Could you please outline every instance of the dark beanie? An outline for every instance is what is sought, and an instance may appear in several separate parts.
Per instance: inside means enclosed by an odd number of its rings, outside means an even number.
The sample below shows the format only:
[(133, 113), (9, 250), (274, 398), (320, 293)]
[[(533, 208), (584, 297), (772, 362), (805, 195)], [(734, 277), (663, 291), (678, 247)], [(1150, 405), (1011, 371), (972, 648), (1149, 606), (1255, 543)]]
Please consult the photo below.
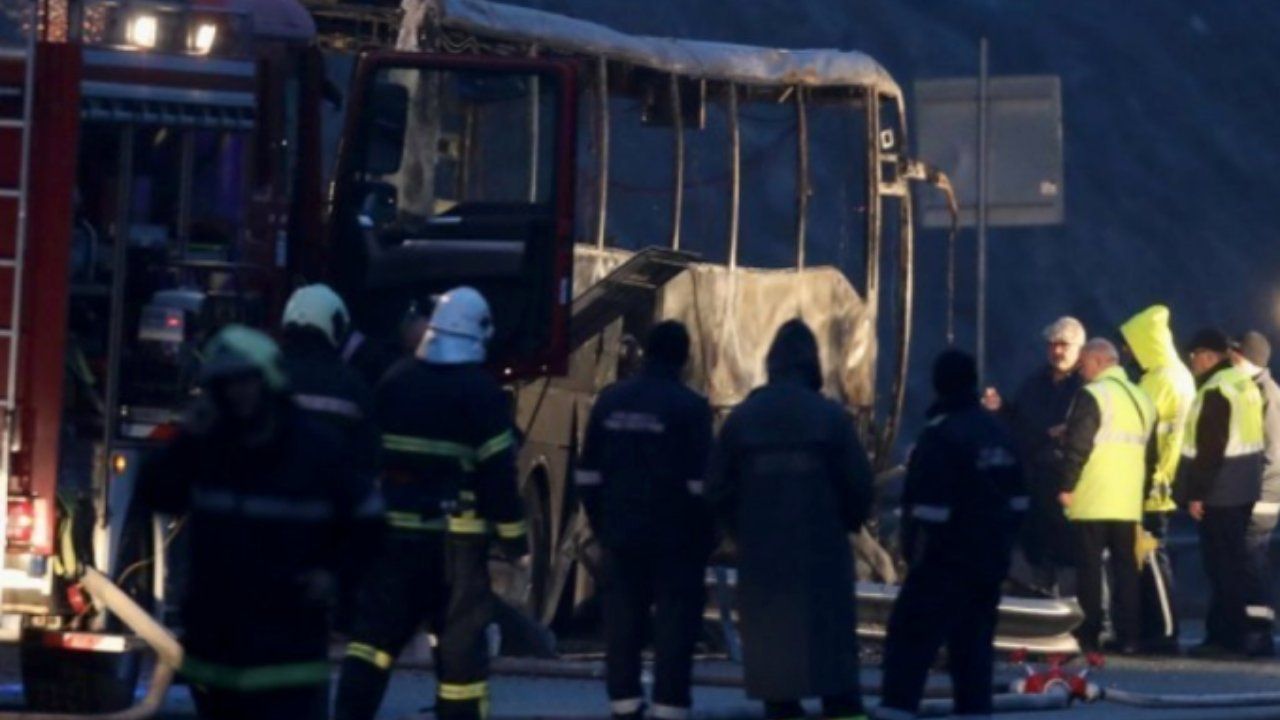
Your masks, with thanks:
[(1205, 328), (1195, 334), (1188, 349), (1193, 352), (1199, 350), (1205, 350), (1220, 353), (1227, 353), (1231, 345), (1230, 340), (1226, 333), (1216, 328)]
[(933, 385), (938, 397), (953, 398), (976, 396), (978, 381), (976, 363), (973, 357), (963, 351), (952, 349), (943, 352), (936, 358), (933, 369)]
[(690, 337), (684, 325), (678, 321), (668, 320), (658, 324), (650, 331), (645, 350), (647, 360), (651, 365), (679, 370), (684, 367), (688, 359), (690, 347)]
[(1240, 355), (1254, 365), (1260, 368), (1268, 366), (1271, 355), (1271, 345), (1265, 336), (1256, 331), (1249, 331), (1240, 337), (1235, 346)]

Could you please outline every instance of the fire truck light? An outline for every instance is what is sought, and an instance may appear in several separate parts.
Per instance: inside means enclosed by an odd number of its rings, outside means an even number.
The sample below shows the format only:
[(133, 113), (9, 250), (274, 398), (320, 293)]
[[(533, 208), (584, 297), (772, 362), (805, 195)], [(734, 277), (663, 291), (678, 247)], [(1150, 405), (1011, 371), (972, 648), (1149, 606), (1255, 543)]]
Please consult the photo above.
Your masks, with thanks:
[(29, 543), (33, 540), (35, 521), (33, 503), (28, 499), (9, 500), (8, 506), (6, 534), (8, 541), (18, 543)]
[(112, 459), (112, 469), (116, 476), (120, 476), (124, 475), (128, 468), (128, 459), (124, 454), (116, 453)]
[(201, 23), (196, 29), (192, 37), (192, 52), (202, 55), (206, 55), (210, 53), (213, 47), (217, 37), (217, 26), (210, 23)]
[(157, 46), (159, 30), (158, 18), (154, 15), (142, 14), (132, 18), (129, 23), (127, 33), (128, 41), (134, 46), (145, 49), (151, 49)]

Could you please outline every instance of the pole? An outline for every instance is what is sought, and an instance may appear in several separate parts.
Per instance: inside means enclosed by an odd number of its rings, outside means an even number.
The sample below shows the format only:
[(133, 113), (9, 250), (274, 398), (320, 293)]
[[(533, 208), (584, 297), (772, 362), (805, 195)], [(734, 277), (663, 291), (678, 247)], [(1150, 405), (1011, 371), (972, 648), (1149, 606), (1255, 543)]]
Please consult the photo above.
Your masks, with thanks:
[(681, 236), (683, 209), (683, 187), (685, 180), (685, 143), (682, 100), (679, 75), (672, 72), (669, 83), (670, 100), (672, 107), (672, 117), (674, 141), (673, 153), (674, 157), (672, 211), (672, 226), (670, 238), (670, 248), (678, 251), (681, 246)]
[(595, 241), (597, 249), (603, 250), (606, 242), (606, 231), (610, 162), (610, 126), (608, 80), (608, 60), (602, 55), (598, 60), (596, 73), (597, 111), (599, 136), (598, 159), (599, 163), (596, 192), (597, 207), (596, 212)]
[(989, 102), (988, 73), (988, 40), (984, 36), (980, 41), (979, 52), (977, 166), (977, 238), (976, 359), (979, 381), (985, 383), (986, 371), (986, 349), (987, 321), (986, 312), (987, 276), (987, 230), (988, 166), (988, 106)]
[(741, 141), (739, 121), (739, 102), (737, 85), (729, 82), (728, 89), (727, 117), (730, 140), (730, 186), (731, 190), (728, 247), (728, 266), (731, 272), (736, 270), (738, 255), (741, 190)]

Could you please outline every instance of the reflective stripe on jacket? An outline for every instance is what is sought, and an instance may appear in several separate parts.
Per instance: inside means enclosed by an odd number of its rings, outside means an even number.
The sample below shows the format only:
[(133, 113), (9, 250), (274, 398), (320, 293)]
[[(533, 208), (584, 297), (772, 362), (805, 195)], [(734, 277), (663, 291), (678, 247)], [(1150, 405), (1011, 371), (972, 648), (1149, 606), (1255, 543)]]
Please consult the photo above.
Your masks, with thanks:
[(1177, 488), (1179, 501), (1202, 501), (1209, 505), (1225, 507), (1251, 504), (1259, 498), (1262, 478), (1264, 448), (1263, 405), (1261, 394), (1253, 380), (1236, 368), (1223, 362), (1201, 385), (1187, 423)]
[(1261, 394), (1253, 381), (1237, 369), (1231, 366), (1216, 373), (1200, 388), (1188, 419), (1182, 456), (1193, 460), (1197, 454), (1197, 428), (1206, 393), (1217, 391), (1227, 400), (1231, 409), (1229, 437), (1224, 456), (1232, 458), (1261, 453), (1264, 448), (1264, 441)]
[(1091, 452), (1075, 488), (1073, 501), (1066, 513), (1072, 521), (1114, 520), (1136, 521), (1141, 519), (1147, 470), (1146, 455), (1148, 442), (1154, 429), (1156, 413), (1150, 401), (1142, 391), (1128, 380), (1122, 367), (1111, 367), (1084, 388), (1098, 405), (1100, 421)]

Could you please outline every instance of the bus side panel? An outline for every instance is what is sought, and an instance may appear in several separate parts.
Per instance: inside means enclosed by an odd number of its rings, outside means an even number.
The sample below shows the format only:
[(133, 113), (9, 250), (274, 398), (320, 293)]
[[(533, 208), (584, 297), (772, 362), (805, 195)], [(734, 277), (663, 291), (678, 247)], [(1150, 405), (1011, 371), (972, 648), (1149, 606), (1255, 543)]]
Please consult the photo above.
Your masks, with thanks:
[(18, 394), (22, 440), (17, 469), (27, 476), (30, 494), (47, 501), (40, 504), (51, 515), (44, 526), (51, 529), (33, 541), (36, 554), (52, 553), (53, 517), (57, 484), (69, 294), (68, 275), (79, 126), (80, 85), (82, 58), (79, 46), (43, 42), (38, 47), (30, 179), (28, 239), (24, 269), (23, 314), (20, 340)]

